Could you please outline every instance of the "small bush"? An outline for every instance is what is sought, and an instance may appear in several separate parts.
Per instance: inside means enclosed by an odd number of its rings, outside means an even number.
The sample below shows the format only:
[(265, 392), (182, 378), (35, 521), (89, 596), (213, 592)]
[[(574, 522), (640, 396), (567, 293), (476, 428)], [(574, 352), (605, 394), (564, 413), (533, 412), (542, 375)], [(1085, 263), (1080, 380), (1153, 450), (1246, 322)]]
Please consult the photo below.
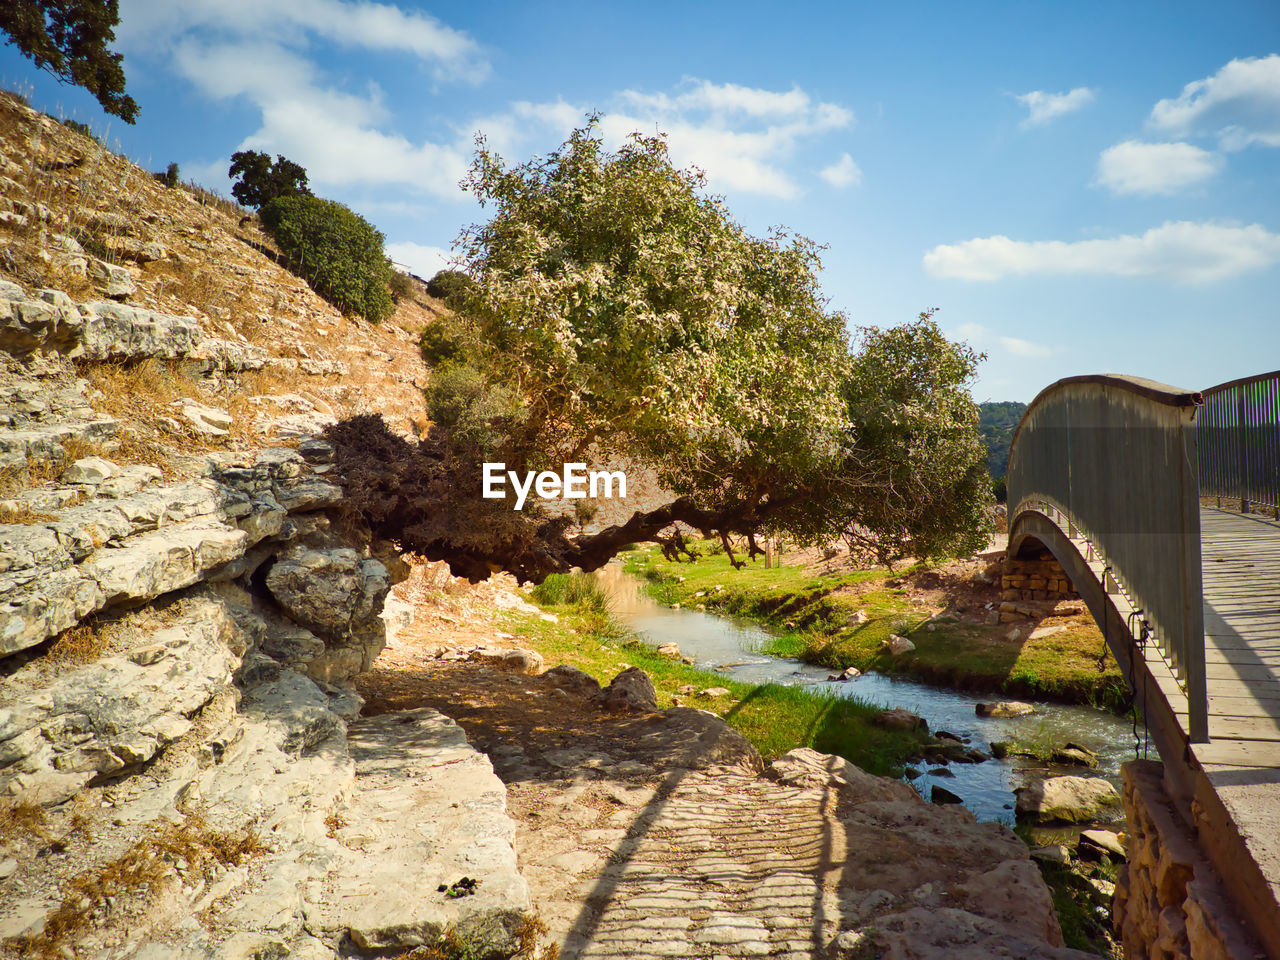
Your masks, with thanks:
[(263, 225), (277, 242), (294, 272), (306, 279), (316, 292), (342, 311), (363, 316), (377, 323), (391, 314), (393, 306), (389, 285), (393, 269), (383, 251), (384, 237), (374, 226), (342, 204), (308, 195), (276, 197), (265, 205), (260, 213)]
[(442, 368), (436, 372), (426, 392), (427, 413), (434, 423), (456, 439), (475, 443), (483, 449), (493, 448), (504, 434), (506, 424), (520, 416), (518, 396), (508, 388), (490, 384), (481, 372), (472, 367), (459, 365)]
[(170, 189), (175, 189), (179, 182), (179, 164), (176, 162), (170, 162), (167, 167), (165, 173), (159, 178), (164, 185)]
[(62, 125), (72, 130), (92, 139), (97, 139), (88, 124), (72, 119), (67, 119), (62, 121)]
[(389, 285), (390, 293), (394, 302), (398, 303), (412, 295), (414, 287), (413, 282), (409, 276), (393, 268)]
[(473, 364), (477, 358), (475, 349), (470, 342), (465, 325), (457, 322), (457, 315), (440, 319), (423, 329), (419, 339), (419, 347), (424, 361), (430, 366), (439, 367)]
[(446, 269), (438, 272), (429, 280), (426, 286), (427, 291), (431, 296), (443, 301), (452, 307), (456, 306), (461, 303), (462, 297), (475, 287), (475, 282), (466, 274), (459, 271)]

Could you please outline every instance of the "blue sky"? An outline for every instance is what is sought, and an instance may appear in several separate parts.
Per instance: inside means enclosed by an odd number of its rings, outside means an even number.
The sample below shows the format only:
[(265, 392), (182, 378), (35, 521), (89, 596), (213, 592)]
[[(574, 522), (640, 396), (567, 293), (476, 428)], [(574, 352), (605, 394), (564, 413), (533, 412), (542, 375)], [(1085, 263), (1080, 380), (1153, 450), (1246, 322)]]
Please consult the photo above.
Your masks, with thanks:
[(0, 75), (44, 110), (87, 121), (133, 158), (158, 170), (177, 160), (185, 176), (226, 192), (228, 156), (245, 147), (283, 154), (307, 167), (315, 191), (349, 204), (383, 229), (393, 258), (427, 276), (441, 264), (459, 230), (482, 213), (459, 188), (477, 130), (513, 162), (552, 150), (591, 109), (602, 112), (605, 135), (615, 142), (632, 129), (665, 130), (678, 162), (698, 165), (752, 233), (780, 223), (825, 244), (823, 288), (854, 325), (894, 325), (934, 306), (945, 330), (988, 354), (974, 392), (978, 399), (1029, 399), (1052, 380), (1079, 373), (1124, 371), (1195, 389), (1280, 365), (1280, 5), (1271, 0), (1224, 2), (750, 3), (378, 3), (353, 0), (122, 0), (118, 45), (141, 116), (135, 128), (108, 119), (85, 93), (52, 82), (9, 47), (0, 50)]

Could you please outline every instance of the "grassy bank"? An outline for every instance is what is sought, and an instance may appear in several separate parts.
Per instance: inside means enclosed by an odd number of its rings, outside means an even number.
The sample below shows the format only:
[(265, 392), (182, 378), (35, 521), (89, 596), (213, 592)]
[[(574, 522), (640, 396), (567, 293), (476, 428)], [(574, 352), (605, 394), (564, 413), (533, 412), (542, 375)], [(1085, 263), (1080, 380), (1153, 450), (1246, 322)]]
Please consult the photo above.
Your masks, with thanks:
[[(572, 577), (556, 575), (534, 591), (534, 599), (559, 618), (558, 624), (525, 617), (511, 625), (530, 640), (549, 666), (569, 663), (606, 683), (624, 669), (636, 665), (652, 677), (661, 708), (679, 704), (715, 712), (754, 743), (767, 762), (801, 746), (842, 756), (871, 773), (899, 777), (908, 757), (917, 754), (925, 738), (917, 733), (885, 730), (871, 722), (880, 709), (854, 699), (821, 694), (774, 684), (758, 685), (736, 682), (711, 671), (695, 669), (674, 658), (661, 656), (616, 622), (607, 610), (607, 602), (593, 578), (580, 575)], [(725, 687), (730, 693), (717, 697), (702, 695), (701, 690)], [(684, 686), (692, 686), (696, 693), (678, 693)]]
[[(693, 562), (669, 563), (653, 548), (629, 553), (626, 570), (648, 581), (650, 593), (661, 602), (694, 606), (749, 619), (772, 628), (778, 634), (765, 653), (794, 658), (840, 670), (850, 667), (909, 677), (933, 684), (1008, 696), (1050, 699), (1115, 708), (1126, 698), (1123, 680), (1093, 623), (1073, 622), (1054, 635), (1009, 641), (1010, 625), (976, 624), (945, 616), (933, 617), (914, 602), (906, 581), (923, 568), (864, 570), (818, 577), (795, 565), (765, 569), (759, 561), (735, 571), (723, 553), (709, 551)], [(884, 645), (894, 633), (914, 642), (916, 651), (893, 658)]]

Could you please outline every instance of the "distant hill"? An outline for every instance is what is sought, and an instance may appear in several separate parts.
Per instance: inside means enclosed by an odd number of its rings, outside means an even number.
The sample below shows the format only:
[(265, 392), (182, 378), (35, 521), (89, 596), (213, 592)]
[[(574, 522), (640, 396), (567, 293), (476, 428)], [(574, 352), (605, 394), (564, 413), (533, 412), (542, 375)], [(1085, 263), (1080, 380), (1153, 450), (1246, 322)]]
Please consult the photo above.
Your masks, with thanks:
[(980, 431), (987, 448), (987, 463), (992, 479), (1000, 479), (1005, 475), (1012, 435), (1027, 405), (1020, 402), (1005, 401), (980, 403)]

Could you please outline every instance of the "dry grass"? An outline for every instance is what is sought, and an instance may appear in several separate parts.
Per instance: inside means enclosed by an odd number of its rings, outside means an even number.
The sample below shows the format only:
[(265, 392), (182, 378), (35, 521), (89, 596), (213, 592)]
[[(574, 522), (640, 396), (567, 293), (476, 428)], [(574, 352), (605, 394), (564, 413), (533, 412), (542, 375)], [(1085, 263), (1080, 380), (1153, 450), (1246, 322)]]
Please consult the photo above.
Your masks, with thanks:
[(183, 823), (167, 825), (120, 856), (70, 880), (65, 884), (63, 902), (48, 916), (41, 934), (11, 940), (22, 956), (52, 960), (65, 956), (64, 947), (71, 945), (94, 924), (96, 914), (109, 898), (133, 897), (142, 894), (154, 897), (166, 881), (175, 876), (176, 866), (185, 863), (187, 874), (208, 877), (217, 866), (236, 866), (245, 860), (266, 853), (269, 848), (255, 835), (212, 830), (198, 815), (191, 815)]
[(110, 636), (99, 624), (86, 622), (66, 630), (59, 634), (47, 651), (38, 661), (56, 667), (73, 666), (94, 662), (101, 658), (110, 645)]
[(0, 524), (21, 525), (31, 525), (44, 523), (56, 520), (56, 516), (48, 513), (33, 510), (24, 504), (16, 504), (0, 503)]
[(39, 805), (18, 801), (0, 801), (0, 840), (11, 842), (21, 839), (30, 839), (47, 841), (50, 837), (45, 810)]

